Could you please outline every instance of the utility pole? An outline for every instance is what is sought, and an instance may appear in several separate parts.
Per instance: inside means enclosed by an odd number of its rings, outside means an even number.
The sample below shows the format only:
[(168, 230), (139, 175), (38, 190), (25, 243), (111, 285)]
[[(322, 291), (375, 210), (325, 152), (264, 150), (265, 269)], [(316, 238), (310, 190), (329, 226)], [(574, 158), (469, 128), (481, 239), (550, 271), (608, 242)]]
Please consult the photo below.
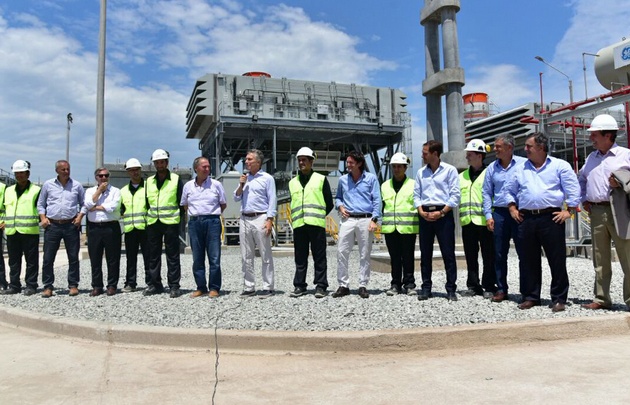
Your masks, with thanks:
[(67, 116), (67, 124), (66, 145), (66, 152), (65, 158), (69, 163), (69, 153), (70, 135), (71, 123), (72, 125), (73, 121), (72, 113), (68, 113)]
[(97, 84), (96, 117), (96, 139), (95, 152), (96, 156), (95, 163), (95, 168), (103, 167), (104, 153), (104, 97), (105, 75), (105, 59), (106, 37), (106, 10), (107, 0), (100, 0), (100, 7), (99, 41), (98, 73)]

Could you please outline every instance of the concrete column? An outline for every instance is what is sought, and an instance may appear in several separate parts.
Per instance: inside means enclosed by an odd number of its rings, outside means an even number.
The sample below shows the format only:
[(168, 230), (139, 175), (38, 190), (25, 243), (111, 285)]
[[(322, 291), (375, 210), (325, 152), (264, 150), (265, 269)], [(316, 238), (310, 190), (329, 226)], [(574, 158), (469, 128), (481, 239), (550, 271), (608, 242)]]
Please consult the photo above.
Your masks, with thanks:
[(435, 140), (443, 142), (442, 108), (442, 104), (441, 95), (437, 94), (426, 94), (426, 117), (427, 121), (426, 125), (427, 131), (427, 140)]
[[(437, 21), (429, 21), (424, 25), (425, 37), (425, 77), (428, 77), (440, 71), (439, 25)], [(442, 104), (441, 95), (432, 93), (426, 95), (427, 140), (437, 140), (441, 142), (443, 137), (442, 112)]]

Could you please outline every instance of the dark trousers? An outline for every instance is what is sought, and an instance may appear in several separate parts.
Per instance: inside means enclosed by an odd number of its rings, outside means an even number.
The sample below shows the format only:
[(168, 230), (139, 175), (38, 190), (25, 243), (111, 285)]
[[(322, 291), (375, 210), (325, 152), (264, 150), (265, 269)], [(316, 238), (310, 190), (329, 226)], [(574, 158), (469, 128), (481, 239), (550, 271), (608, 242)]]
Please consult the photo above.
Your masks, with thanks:
[(45, 229), (44, 236), (42, 278), (42, 283), (45, 289), (54, 288), (54, 261), (62, 239), (65, 246), (69, 265), (68, 274), (68, 287), (78, 287), (80, 279), (80, 268), (78, 255), (80, 246), (80, 229), (71, 223), (61, 224), (52, 223)]
[(150, 281), (149, 270), (150, 266), (149, 259), (150, 258), (147, 234), (146, 230), (134, 229), (124, 234), (124, 236), (126, 255), (126, 273), (125, 286), (137, 287), (137, 270), (138, 252), (141, 251), (143, 259), (145, 278), (145, 283), (148, 285)]
[(391, 286), (400, 290), (403, 285), (407, 290), (416, 288), (414, 273), (414, 258), (415, 252), (416, 234), (402, 234), (395, 230), (393, 232), (385, 235), (386, 244), (391, 261)]
[(537, 215), (526, 215), (523, 221), (519, 226), (519, 235), (523, 241), (527, 241), (523, 245), (523, 253), (521, 257), (524, 267), (521, 290), (523, 294), (523, 300), (540, 301), (542, 275), (541, 260), (541, 247), (544, 251), (551, 271), (551, 283), (550, 294), (553, 303), (559, 302), (566, 303), (569, 286), (569, 281), (566, 266), (566, 255), (565, 224), (558, 224), (553, 221), (552, 213)]
[[(494, 262), (494, 249), (493, 234), (489, 231), (485, 225), (482, 226), (471, 223), (462, 227), (462, 237), (465, 256), (467, 267), (467, 288), (472, 290), (481, 295), (484, 291), (493, 293), (497, 291), (496, 283), (496, 278)], [(478, 256), (480, 248), (483, 262), (483, 272), (480, 284)]]
[(158, 220), (155, 224), (147, 226), (147, 236), (150, 254), (149, 265), (150, 285), (158, 289), (163, 289), (161, 274), (161, 265), (162, 245), (164, 242), (167, 264), (167, 278), (168, 284), (171, 289), (178, 289), (180, 286), (181, 273), (180, 260), (179, 224), (171, 225), (164, 224)]
[(6, 288), (8, 284), (7, 281), (5, 265), (4, 260), (4, 240), (3, 236), (4, 230), (0, 230), (0, 286)]
[(306, 224), (302, 226), (294, 229), (294, 252), (296, 269), (293, 283), (296, 288), (306, 288), (307, 284), (306, 280), (308, 264), (309, 244), (311, 249), (314, 263), (314, 285), (325, 290), (328, 288), (327, 273), (326, 240), (325, 228)]
[(27, 288), (37, 289), (38, 285), (37, 281), (39, 266), (39, 234), (22, 234), (18, 232), (12, 235), (7, 235), (7, 244), (8, 258), (10, 273), (10, 282), (9, 286), (14, 289), (21, 290), (20, 274), (21, 275), (22, 256), (24, 256), (26, 261), (25, 282)]
[(433, 248), (434, 239), (437, 238), (444, 263), (446, 271), (446, 283), (445, 288), (447, 292), (456, 292), (457, 268), (455, 254), (455, 229), (453, 212), (449, 211), (444, 217), (432, 222), (420, 218), (420, 228), (419, 237), (420, 241), (421, 261), (420, 265), (421, 269), (422, 282), (421, 289), (430, 292), (432, 288), (432, 270)]
[[(522, 244), (518, 233), (519, 225), (511, 216), (507, 207), (495, 207), (492, 215), (494, 220), (494, 232), (495, 266), (495, 270), (497, 285), (497, 290), (507, 294), (509, 288), (507, 280), (508, 270), (508, 255), (510, 247), (510, 240), (513, 240), (519, 259), (519, 285), (523, 285), (522, 277), (523, 273), (523, 262), (520, 258), (522, 257)], [(522, 289), (520, 292), (523, 295)]]
[(92, 288), (103, 288), (103, 276), (102, 265), (103, 251), (105, 254), (107, 265), (107, 287), (117, 288), (120, 272), (121, 236), (121, 232), (120, 225), (117, 221), (104, 223), (95, 223), (87, 221), (87, 231), (88, 251), (90, 259), (92, 276)]

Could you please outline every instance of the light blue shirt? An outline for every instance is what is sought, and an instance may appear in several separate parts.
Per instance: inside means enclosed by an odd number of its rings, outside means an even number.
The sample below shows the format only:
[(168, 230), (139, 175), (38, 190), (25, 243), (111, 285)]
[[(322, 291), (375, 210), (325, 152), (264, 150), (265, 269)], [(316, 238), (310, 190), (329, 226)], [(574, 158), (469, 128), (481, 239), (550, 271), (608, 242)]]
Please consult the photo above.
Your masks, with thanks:
[(577, 207), (580, 202), (580, 188), (577, 177), (568, 162), (547, 155), (545, 163), (537, 170), (529, 160), (516, 165), (514, 173), (507, 181), (505, 185), (508, 192), (508, 203), (518, 203), (518, 208), (531, 210), (555, 207), (562, 208), (565, 201), (568, 207)]
[(38, 214), (44, 214), (48, 219), (61, 220), (66, 220), (74, 218), (79, 212), (84, 202), (85, 191), (82, 185), (78, 182), (70, 178), (64, 187), (56, 177), (46, 181), (42, 187), (37, 204)]
[(364, 170), (356, 183), (350, 174), (346, 174), (340, 177), (335, 198), (335, 206), (338, 210), (342, 206), (351, 214), (367, 214), (369, 213), (380, 221), (381, 203), (380, 186), (375, 175)]
[(524, 163), (527, 159), (521, 156), (513, 155), (511, 160), (507, 168), (503, 167), (498, 159), (487, 167), (482, 191), (483, 205), (483, 210), (486, 220), (492, 218), (492, 207), (508, 207), (508, 195), (507, 191), (504, 187), (506, 180), (513, 176), (515, 166), (520, 163)]
[(454, 208), (458, 206), (460, 201), (460, 193), (459, 178), (457, 170), (454, 166), (441, 161), (435, 173), (432, 171), (429, 165), (425, 165), (418, 171), (415, 179), (414, 194), (414, 205), (416, 209), (421, 206), (444, 205)]
[(184, 184), (180, 206), (187, 206), (189, 216), (210, 215), (220, 215), (222, 212), (221, 205), (226, 205), (226, 198), (224, 188), (221, 182), (208, 177), (199, 187), (195, 178)]
[(241, 213), (260, 213), (265, 212), (268, 218), (275, 218), (277, 211), (277, 200), (275, 182), (273, 177), (267, 173), (260, 170), (254, 175), (248, 174), (246, 183), (243, 188), (243, 192), (239, 197), (234, 190), (234, 202), (241, 202)]

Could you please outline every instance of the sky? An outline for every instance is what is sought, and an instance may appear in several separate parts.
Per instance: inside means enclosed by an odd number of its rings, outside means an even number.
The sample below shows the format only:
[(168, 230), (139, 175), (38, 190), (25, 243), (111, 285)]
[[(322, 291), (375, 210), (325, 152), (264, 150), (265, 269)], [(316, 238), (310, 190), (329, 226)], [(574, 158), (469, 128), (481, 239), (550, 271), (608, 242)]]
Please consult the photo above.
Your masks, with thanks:
[[(257, 0), (108, 0), (107, 5), (107, 51), (105, 97), (105, 163), (123, 162), (133, 156), (148, 164), (152, 150), (163, 147), (171, 153), (171, 166), (189, 166), (199, 153), (197, 141), (186, 139), (185, 109), (197, 78), (207, 73), (241, 74), (250, 71), (268, 71), (273, 77), (397, 88), (405, 91), (412, 120), (415, 171), (419, 168), (419, 150), (426, 139), (425, 120), (425, 101), (421, 91), (424, 74), (424, 31), (419, 22), (423, 0), (301, 0), (291, 1)], [(8, 171), (17, 158), (32, 162), (31, 180), (38, 182), (55, 176), (54, 161), (65, 158), (67, 113), (72, 113), (70, 159), (73, 177), (82, 182), (94, 179), (98, 41), (100, 0), (4, 0), (0, 5), (0, 168)], [(484, 91), (499, 112), (539, 99), (539, 75), (542, 71), (545, 101), (569, 102), (568, 79), (533, 58), (538, 55), (573, 79), (575, 100), (584, 98), (582, 52), (594, 53), (629, 36), (630, 0), (463, 0), (457, 18), (461, 65), (465, 70), (464, 94)], [(592, 56), (586, 56), (588, 95), (608, 92), (595, 79)]]

